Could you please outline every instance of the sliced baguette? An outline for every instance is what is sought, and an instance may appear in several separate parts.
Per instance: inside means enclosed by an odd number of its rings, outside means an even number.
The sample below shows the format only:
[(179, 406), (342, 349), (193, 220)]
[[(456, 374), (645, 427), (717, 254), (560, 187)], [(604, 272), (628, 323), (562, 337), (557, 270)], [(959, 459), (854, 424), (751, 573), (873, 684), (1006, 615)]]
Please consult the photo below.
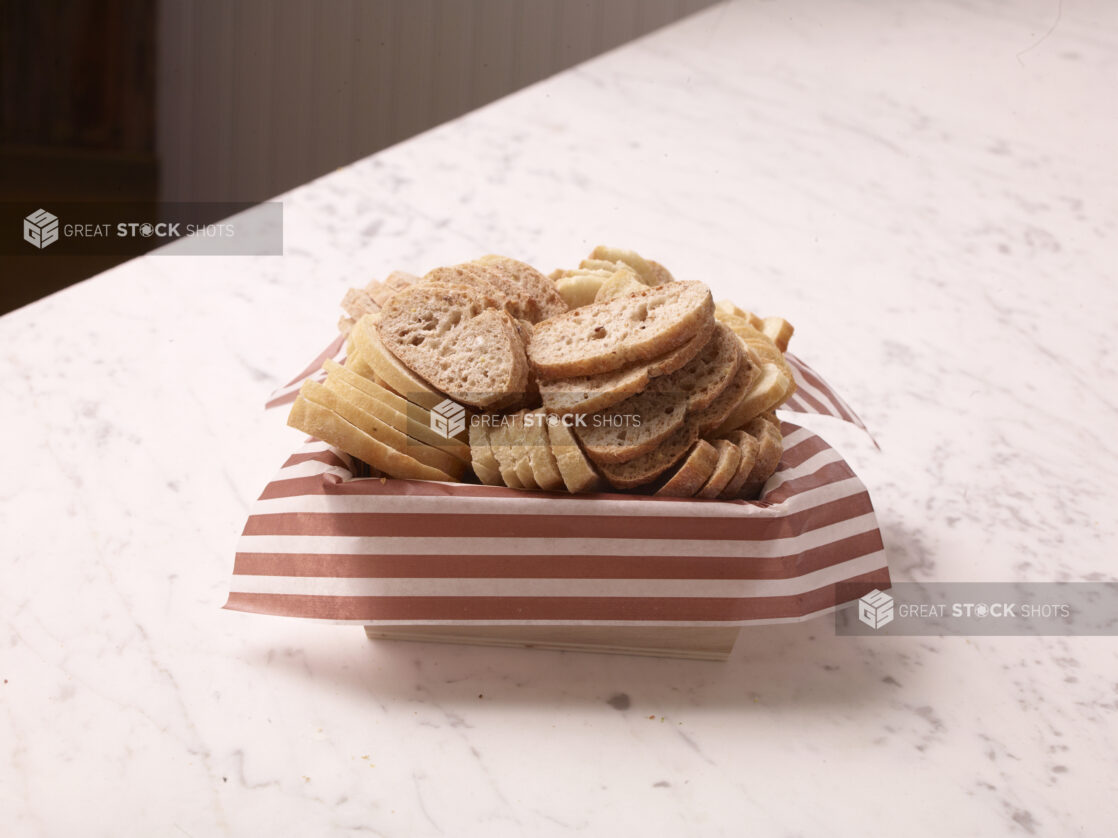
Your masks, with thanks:
[(719, 456), (717, 449), (705, 440), (698, 440), (694, 444), (689, 453), (675, 472), (655, 493), (657, 496), (678, 497), (693, 497), (709, 480), (718, 464)]
[(602, 286), (612, 274), (614, 270), (585, 270), (581, 269), (576, 271), (559, 271), (552, 274), (556, 290), (570, 311), (575, 309), (589, 305), (594, 302), (596, 297)]
[(551, 318), (536, 325), (529, 349), (530, 360), (541, 380), (603, 373), (665, 354), (690, 340), (713, 315), (713, 303), (707, 286), (696, 282), (678, 282), (655, 288), (650, 288), (636, 295), (592, 304)]
[(505, 485), (501, 477), (499, 465), (493, 453), (490, 445), (486, 426), (478, 421), (470, 425), (469, 429), (470, 449), (474, 473), (483, 484), (497, 486)]
[(422, 463), (450, 476), (454, 481), (460, 479), (467, 464), (443, 451), (411, 438), (381, 418), (387, 413), (385, 407), (379, 402), (340, 380), (335, 378), (332, 388), (313, 380), (306, 380), (300, 390), (300, 395), (331, 410), (379, 442)]
[(744, 361), (744, 355), (736, 336), (720, 323), (703, 349), (693, 360), (672, 374), (654, 380), (647, 389), (607, 410), (593, 415), (577, 433), (588, 455), (597, 463), (625, 462), (651, 451), (680, 426), (689, 414), (705, 410), (734, 380), (739, 367)]
[(656, 266), (633, 251), (599, 245), (593, 250), (590, 256), (590, 260), (620, 263), (627, 265), (640, 276), (642, 282), (649, 286), (658, 286), (670, 280), (670, 275), (660, 266)]
[(741, 490), (743, 498), (757, 498), (766, 481), (775, 473), (783, 452), (783, 438), (777, 422), (758, 417), (747, 424), (744, 430), (758, 441), (758, 451), (756, 461)]
[(657, 448), (650, 452), (623, 463), (604, 463), (597, 466), (606, 480), (614, 487), (620, 489), (630, 489), (651, 483), (685, 456), (699, 436), (692, 423), (686, 422), (663, 441)]
[(504, 484), (510, 488), (521, 489), (526, 488), (518, 474), (517, 466), (518, 462), (514, 449), (513, 441), (511, 437), (511, 426), (509, 420), (496, 414), (490, 414), (479, 418), (479, 420), (498, 420), (487, 426), (486, 431), (492, 453), (498, 464), (499, 473)]
[(791, 393), (792, 386), (790, 381), (780, 368), (770, 364), (762, 364), (756, 377), (747, 391), (733, 407), (716, 430), (717, 435), (724, 435), (730, 431), (741, 427), (760, 414), (781, 404)]
[(719, 439), (712, 442), (718, 453), (718, 461), (710, 477), (695, 496), (702, 498), (718, 498), (730, 481), (736, 474), (742, 459), (742, 450), (730, 440)]
[[(358, 350), (360, 359), (374, 375), (386, 382), (389, 387), (405, 399), (428, 409), (432, 409), (446, 399), (446, 395), (441, 393), (399, 361), (383, 344), (376, 328), (377, 316), (371, 315), (359, 320), (351, 335)], [(363, 374), (359, 363), (352, 366), (356, 373)]]
[(622, 269), (616, 271), (599, 287), (594, 302), (603, 302), (611, 299), (628, 296), (641, 292), (649, 286), (642, 282), (636, 273), (627, 266), (622, 266)]
[(394, 478), (453, 482), (453, 478), (448, 474), (426, 465), (370, 436), (345, 418), (328, 407), (299, 395), (294, 403), (288, 417), (287, 424), (337, 448)]
[(534, 480), (543, 491), (557, 491), (564, 488), (564, 482), (555, 457), (551, 449), (548, 428), (548, 415), (540, 411), (525, 411), (522, 415), (525, 445), (531, 464)]
[(728, 433), (725, 438), (737, 445), (741, 452), (741, 458), (736, 472), (724, 488), (719, 497), (725, 499), (731, 499), (739, 497), (742, 489), (756, 461), (758, 452), (758, 443), (756, 439), (743, 431), (738, 430)]
[(652, 379), (675, 372), (693, 359), (706, 344), (714, 327), (714, 322), (710, 321), (688, 342), (660, 357), (615, 371), (594, 376), (583, 376), (539, 383), (539, 389), (543, 405), (549, 412), (560, 414), (577, 413), (595, 413), (610, 407), (644, 390)]
[(548, 422), (547, 427), (551, 448), (564, 483), (569, 493), (596, 492), (601, 487), (601, 478), (591, 462), (586, 458), (570, 428), (561, 421)]
[(555, 283), (529, 264), (509, 257), (495, 254), (488, 254), (475, 261), (484, 265), (497, 265), (506, 271), (522, 286), (528, 291), (535, 301), (539, 320), (546, 319), (567, 311), (568, 307), (556, 288)]
[[(390, 423), (417, 440), (441, 449), (468, 464), (471, 457), (470, 446), (455, 437), (447, 438), (434, 430), (430, 411), (410, 402), (378, 383), (346, 367), (339, 365), (331, 359), (324, 361), (324, 368), (327, 372), (327, 384), (333, 378), (338, 378), (384, 404), (401, 417)], [(402, 419), (405, 424), (397, 424)]]
[(386, 349), (416, 374), (459, 403), (485, 408), (508, 402), (512, 398), (522, 397), (527, 385), (528, 370), (523, 343), (513, 318), (504, 310), (486, 308), (480, 298), (461, 289), (425, 283), (410, 287), (394, 295), (383, 308), (375, 327)]

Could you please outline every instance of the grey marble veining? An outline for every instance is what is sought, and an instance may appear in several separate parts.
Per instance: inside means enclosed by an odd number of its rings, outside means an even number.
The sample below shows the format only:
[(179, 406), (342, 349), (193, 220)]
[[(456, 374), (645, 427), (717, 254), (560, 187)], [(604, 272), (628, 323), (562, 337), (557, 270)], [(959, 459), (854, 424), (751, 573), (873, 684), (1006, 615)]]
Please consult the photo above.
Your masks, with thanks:
[(260, 404), (330, 338), (343, 289), (398, 267), (418, 271), (496, 250), (550, 268), (574, 263), (597, 242), (634, 248), (762, 313), (781, 313), (798, 326), (793, 348), (832, 382), (874, 430), (880, 452), (857, 430), (823, 418), (809, 422), (847, 455), (873, 492), (896, 579), (989, 581), (1115, 579), (1118, 379), (1113, 349), (1116, 304), (1118, 15), (1113, 4), (1061, 4), (1036, 2), (728, 3), (284, 195), (286, 254), (282, 257), (145, 257), (0, 319), (4, 446), (0, 495), (4, 575), (0, 590), (0, 805), (7, 835), (345, 834), (402, 835), (700, 834), (1113, 835), (1116, 818), (1118, 643), (1111, 638), (836, 638), (828, 621), (747, 630), (728, 664), (370, 642), (359, 631), (219, 611), (246, 506), (300, 437)]

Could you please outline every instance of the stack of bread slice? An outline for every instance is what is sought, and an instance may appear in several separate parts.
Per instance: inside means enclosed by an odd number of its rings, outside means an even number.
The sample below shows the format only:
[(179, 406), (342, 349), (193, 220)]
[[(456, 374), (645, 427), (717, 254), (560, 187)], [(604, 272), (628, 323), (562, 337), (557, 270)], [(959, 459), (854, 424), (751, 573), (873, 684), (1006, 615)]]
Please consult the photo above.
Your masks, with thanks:
[(523, 262), (492, 254), (471, 262), (432, 270), (422, 278), (400, 272), (346, 295), (341, 329), (348, 335), (345, 366), (327, 362), (325, 383), (307, 381), (293, 407), (289, 423), (344, 450), (385, 475), (401, 478), (460, 481), (474, 476), (483, 483), (530, 490), (584, 492), (607, 488), (706, 498), (752, 498), (776, 468), (782, 452), (779, 425), (772, 411), (791, 395), (795, 385), (782, 353), (793, 330), (785, 320), (759, 318), (726, 301), (715, 306), (708, 288), (700, 282), (679, 282), (662, 266), (631, 251), (598, 246), (576, 270), (555, 272), (550, 279)]

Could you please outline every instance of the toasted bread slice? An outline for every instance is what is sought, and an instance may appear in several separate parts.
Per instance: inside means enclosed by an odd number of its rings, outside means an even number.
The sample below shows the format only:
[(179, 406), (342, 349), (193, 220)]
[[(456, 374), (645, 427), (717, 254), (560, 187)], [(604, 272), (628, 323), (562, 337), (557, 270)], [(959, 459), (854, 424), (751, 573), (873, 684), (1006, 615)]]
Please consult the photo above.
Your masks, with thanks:
[(704, 498), (714, 498), (719, 497), (736, 473), (742, 459), (742, 452), (740, 447), (728, 440), (719, 439), (712, 442), (718, 453), (718, 461), (710, 477), (694, 496)]
[(582, 451), (572, 431), (560, 420), (547, 423), (547, 429), (552, 451), (564, 483), (569, 493), (596, 492), (601, 487), (601, 477)]
[(545, 380), (573, 376), (599, 374), (658, 357), (689, 341), (713, 317), (713, 303), (707, 286), (696, 282), (678, 282), (655, 288), (650, 288), (636, 295), (592, 304), (551, 318), (536, 325), (529, 349), (530, 360), (539, 378)]
[(582, 376), (539, 383), (539, 390), (543, 406), (550, 412), (558, 414), (581, 413), (595, 413), (606, 409), (646, 389), (652, 379), (672, 373), (689, 363), (707, 343), (714, 326), (712, 320), (688, 342), (660, 357), (615, 371), (594, 376)]
[(288, 417), (287, 424), (333, 446), (394, 478), (453, 482), (451, 475), (424, 464), (409, 455), (400, 452), (372, 437), (347, 419), (330, 408), (300, 395), (294, 403)]
[(716, 448), (704, 440), (699, 440), (694, 443), (687, 456), (672, 476), (654, 492), (657, 496), (680, 497), (693, 497), (709, 480), (719, 463), (719, 455)]
[(383, 308), (375, 327), (385, 348), (416, 374), (459, 403), (484, 408), (508, 402), (509, 398), (522, 397), (527, 385), (528, 369), (522, 340), (512, 317), (505, 311), (486, 307), (480, 298), (459, 288), (425, 283), (405, 289), (393, 296)]

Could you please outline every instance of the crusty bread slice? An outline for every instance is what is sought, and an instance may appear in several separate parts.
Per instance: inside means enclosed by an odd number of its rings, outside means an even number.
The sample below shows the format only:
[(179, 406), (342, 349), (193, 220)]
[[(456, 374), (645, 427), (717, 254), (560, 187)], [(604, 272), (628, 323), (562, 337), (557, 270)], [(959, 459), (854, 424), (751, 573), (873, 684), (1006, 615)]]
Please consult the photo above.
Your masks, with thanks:
[(498, 469), (503, 483), (510, 488), (521, 489), (526, 488), (518, 475), (517, 466), (518, 462), (511, 435), (511, 423), (505, 418), (493, 413), (479, 418), (479, 420), (492, 420), (492, 424), (487, 425), (486, 431), (492, 453), (498, 464)]
[(648, 287), (631, 268), (623, 265), (621, 269), (614, 272), (599, 288), (595, 297), (595, 302), (603, 302), (607, 300), (639, 293)]
[(383, 345), (376, 327), (377, 315), (370, 315), (359, 320), (351, 334), (359, 353), (357, 363), (351, 365), (349, 357), (346, 364), (360, 374), (364, 374), (361, 362), (374, 374), (405, 399), (431, 410), (448, 397), (441, 393), (403, 364)]
[(460, 290), (465, 290), (477, 296), (484, 306), (489, 307), (511, 309), (511, 300), (504, 290), (482, 272), (469, 265), (441, 266), (430, 271), (424, 276), (422, 283)]
[(547, 423), (547, 427), (551, 448), (564, 483), (569, 493), (596, 492), (601, 487), (601, 478), (591, 462), (586, 458), (570, 428), (560, 420)]
[(690, 340), (713, 315), (713, 303), (707, 286), (697, 282), (678, 282), (655, 288), (650, 288), (636, 295), (592, 304), (551, 318), (536, 325), (529, 351), (531, 362), (541, 380), (603, 373), (665, 354)]
[(548, 411), (557, 414), (580, 413), (595, 413), (606, 409), (644, 390), (652, 379), (675, 372), (693, 359), (706, 344), (714, 327), (714, 322), (710, 321), (688, 342), (673, 350), (648, 362), (642, 362), (611, 372), (593, 376), (582, 376), (539, 383), (539, 390), (543, 405)]
[(650, 452), (623, 463), (602, 463), (598, 467), (605, 479), (614, 487), (620, 489), (629, 489), (638, 487), (652, 482), (674, 465), (687, 453), (698, 437), (697, 433), (691, 422), (685, 422), (663, 441), (657, 448)]
[(468, 464), (471, 456), (469, 445), (454, 436), (448, 438), (435, 431), (431, 413), (427, 409), (409, 402), (377, 382), (336, 363), (331, 358), (324, 361), (324, 368), (327, 372), (327, 384), (336, 377), (382, 403), (396, 414), (390, 424), (417, 440), (440, 449)]
[(680, 497), (693, 497), (709, 480), (719, 462), (719, 455), (714, 446), (704, 440), (698, 440), (694, 444), (689, 453), (675, 472), (655, 493), (657, 496)]
[(564, 482), (555, 457), (551, 449), (547, 425), (548, 415), (540, 411), (524, 411), (520, 414), (524, 429), (525, 447), (529, 456), (534, 480), (543, 491), (556, 491), (564, 488)]
[(722, 435), (730, 431), (741, 427), (753, 418), (781, 404), (790, 394), (792, 387), (790, 379), (779, 368), (771, 364), (763, 364), (759, 369), (754, 381), (726, 416), (716, 430), (717, 434)]
[(478, 297), (461, 289), (426, 283), (410, 287), (394, 295), (383, 308), (376, 329), (385, 347), (408, 368), (459, 403), (483, 408), (503, 403), (524, 393), (527, 384), (528, 370), (523, 343), (513, 318), (504, 310), (486, 308)]
[(730, 440), (719, 439), (712, 442), (718, 453), (718, 461), (710, 477), (694, 496), (704, 498), (714, 498), (719, 497), (731, 479), (735, 476), (742, 459), (742, 450)]
[(709, 436), (720, 428), (730, 413), (748, 391), (754, 379), (756, 368), (746, 362), (743, 355), (743, 360), (727, 386), (706, 408), (688, 415), (699, 436)]
[(578, 429), (577, 433), (588, 455), (597, 463), (627, 461), (651, 451), (683, 423), (689, 414), (705, 410), (734, 381), (739, 367), (744, 361), (744, 354), (736, 337), (728, 328), (718, 324), (708, 342), (693, 360), (672, 374), (656, 379), (642, 392), (588, 418), (586, 426)]
[(725, 438), (737, 445), (741, 452), (741, 458), (736, 472), (724, 488), (719, 497), (725, 499), (731, 499), (739, 497), (742, 489), (756, 461), (758, 452), (758, 443), (756, 439), (743, 431), (738, 430), (728, 433)]
[(331, 410), (379, 442), (424, 464), (451, 476), (454, 481), (460, 479), (466, 468), (466, 463), (441, 450), (411, 438), (385, 421), (387, 410), (382, 404), (340, 380), (335, 378), (330, 387), (308, 378), (301, 387), (300, 395)]
[(758, 416), (746, 425), (745, 431), (758, 441), (758, 453), (754, 466), (742, 487), (742, 497), (753, 499), (757, 497), (766, 481), (773, 475), (779, 464), (783, 451), (783, 439), (778, 423)]
[(287, 424), (333, 446), (394, 478), (454, 482), (450, 475), (422, 463), (372, 437), (344, 417), (326, 406), (300, 395), (294, 403), (288, 417)]
[(491, 449), (486, 426), (478, 421), (470, 424), (469, 431), (471, 463), (475, 474), (484, 485), (502, 486), (504, 483), (501, 477), (499, 465)]
[(537, 322), (567, 311), (568, 307), (552, 280), (527, 263), (505, 256), (489, 254), (475, 261), (484, 265), (496, 265), (508, 272), (521, 286), (527, 290), (534, 300), (537, 311), (537, 319), (529, 322)]

